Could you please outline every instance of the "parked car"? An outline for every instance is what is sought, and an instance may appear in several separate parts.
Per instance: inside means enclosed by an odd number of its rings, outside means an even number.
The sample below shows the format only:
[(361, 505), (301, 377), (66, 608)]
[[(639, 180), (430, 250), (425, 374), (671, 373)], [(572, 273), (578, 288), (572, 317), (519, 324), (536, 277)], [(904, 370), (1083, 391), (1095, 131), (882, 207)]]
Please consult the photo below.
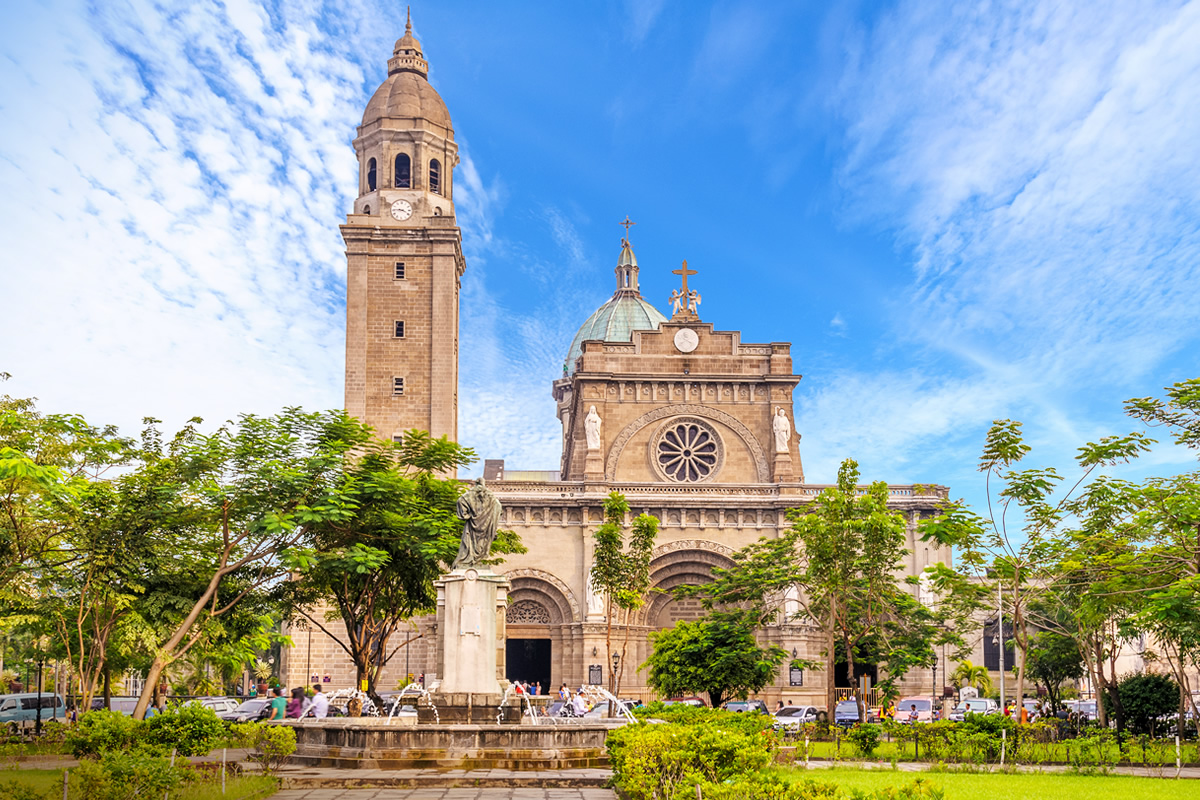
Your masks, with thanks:
[(201, 697), (190, 701), (212, 710), (219, 716), (225, 713), (236, 711), (241, 702), (236, 698), (228, 697)]
[(244, 701), (232, 711), (217, 714), (221, 719), (230, 723), (240, 723), (265, 719), (269, 716), (269, 709), (270, 699), (266, 697), (256, 697)]
[(917, 722), (930, 722), (935, 719), (934, 713), (937, 708), (934, 700), (929, 697), (914, 697), (901, 698), (896, 704), (896, 721), (906, 725), (912, 722), (912, 710), (915, 705), (917, 713)]
[(959, 702), (949, 713), (948, 719), (959, 722), (964, 721), (966, 713), (985, 714), (994, 714), (999, 713), (999, 707), (996, 701), (986, 698), (969, 698)]
[(752, 712), (766, 714), (770, 713), (768, 708), (764, 702), (760, 700), (744, 700), (742, 701), (728, 701), (722, 704), (722, 709), (739, 713)]
[(859, 709), (855, 698), (847, 698), (837, 703), (834, 712), (834, 721), (837, 725), (849, 727), (859, 723)]
[(804, 724), (818, 721), (821, 717), (826, 716), (824, 711), (814, 706), (786, 706), (778, 711), (773, 715), (774, 719), (773, 726), (776, 730), (797, 730)]
[[(0, 724), (9, 734), (15, 734), (26, 728), (33, 728), (36, 724), (39, 706), (39, 696), (35, 693), (20, 693), (18, 694), (0, 695)], [(62, 718), (66, 716), (65, 702), (60, 695), (42, 693), (40, 705), (40, 715), (43, 722), (56, 718)]]
[[(109, 710), (128, 716), (132, 715), (139, 698), (135, 697), (111, 697), (108, 707)], [(102, 710), (106, 708), (104, 697), (93, 698), (89, 711)]]
[(687, 697), (679, 697), (670, 699), (663, 701), (664, 705), (682, 704), (705, 708), (709, 706), (703, 698), (693, 696)]

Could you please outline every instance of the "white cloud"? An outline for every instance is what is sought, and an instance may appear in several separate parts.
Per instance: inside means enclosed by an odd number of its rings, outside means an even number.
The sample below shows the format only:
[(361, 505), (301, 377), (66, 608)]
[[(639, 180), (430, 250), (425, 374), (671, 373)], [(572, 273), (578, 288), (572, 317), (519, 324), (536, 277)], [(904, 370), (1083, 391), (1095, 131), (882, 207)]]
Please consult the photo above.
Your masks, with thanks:
[[(836, 102), (846, 121), (846, 149), (841, 174), (848, 220), (891, 228), (914, 255), (914, 290), (899, 298), (879, 356), (910, 364), (914, 350), (938, 366), (931, 378), (850, 372), (832, 377), (814, 398), (815, 423), (831, 450), (857, 451), (895, 466), (956, 446), (963, 432), (979, 435), (993, 416), (1026, 416), (1031, 434), (1062, 455), (1119, 416), (1119, 397), (1152, 392), (1165, 369), (1194, 373), (1196, 360), (1178, 355), (1197, 344), (1195, 300), (1200, 296), (1200, 129), (1200, 3), (1003, 3), (984, 6), (906, 1), (852, 41)], [(1110, 415), (1090, 409), (1091, 395), (1114, 396)], [(945, 463), (963, 463), (979, 450), (974, 439), (959, 457)]]

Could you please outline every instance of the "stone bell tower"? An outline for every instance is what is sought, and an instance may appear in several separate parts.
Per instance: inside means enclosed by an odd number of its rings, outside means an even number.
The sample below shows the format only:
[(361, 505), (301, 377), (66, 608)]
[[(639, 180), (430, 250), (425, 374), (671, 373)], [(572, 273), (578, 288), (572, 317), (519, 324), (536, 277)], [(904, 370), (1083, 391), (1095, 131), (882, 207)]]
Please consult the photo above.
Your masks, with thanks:
[(465, 264), (455, 215), (453, 171), (459, 160), (451, 120), (444, 102), (428, 82), (428, 64), (413, 33), (410, 19), (388, 62), (388, 75), (369, 101), (353, 143), (359, 166), (357, 199), (341, 230), (348, 258), (345, 403), (348, 413), (373, 426), (380, 437), (390, 439), (413, 427), (456, 440), (457, 406), (459, 291)]

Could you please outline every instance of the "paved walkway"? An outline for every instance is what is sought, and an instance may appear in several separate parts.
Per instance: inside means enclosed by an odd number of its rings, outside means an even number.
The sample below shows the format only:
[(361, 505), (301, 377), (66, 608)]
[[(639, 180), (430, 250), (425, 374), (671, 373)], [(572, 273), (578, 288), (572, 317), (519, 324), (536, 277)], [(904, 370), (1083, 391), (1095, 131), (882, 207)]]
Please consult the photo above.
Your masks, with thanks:
[(283, 790), (272, 796), (272, 800), (381, 800), (615, 800), (616, 795), (611, 789), (589, 788), (576, 789), (564, 788), (431, 788), (408, 789), (303, 789)]
[[(570, 792), (602, 790), (613, 774), (607, 769), (515, 770), (501, 769), (424, 769), (402, 770), (366, 769), (343, 769), (308, 767), (286, 767), (279, 772), (283, 790), (323, 791), (373, 789), (393, 791), (418, 789), (434, 791), (474, 791), (479, 788), (492, 788), (504, 791), (519, 789), (533, 792), (528, 797), (543, 798), (542, 792)], [(580, 798), (579, 794), (555, 794), (554, 798)], [(598, 795), (611, 799), (612, 793)]]

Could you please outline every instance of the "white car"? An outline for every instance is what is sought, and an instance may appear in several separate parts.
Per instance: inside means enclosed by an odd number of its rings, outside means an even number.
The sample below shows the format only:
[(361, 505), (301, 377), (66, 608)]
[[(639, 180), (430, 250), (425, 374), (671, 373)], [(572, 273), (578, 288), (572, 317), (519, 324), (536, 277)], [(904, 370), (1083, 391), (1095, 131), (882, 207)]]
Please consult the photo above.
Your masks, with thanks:
[(202, 697), (189, 701), (213, 710), (218, 716), (222, 714), (235, 711), (241, 703), (240, 699), (229, 697)]
[(776, 730), (798, 730), (803, 724), (817, 722), (821, 710), (814, 706), (787, 706), (772, 715), (774, 719), (773, 726)]
[(998, 704), (993, 700), (985, 698), (969, 698), (959, 702), (949, 714), (948, 720), (959, 722), (964, 721), (966, 713), (985, 714), (994, 714), (999, 712)]

